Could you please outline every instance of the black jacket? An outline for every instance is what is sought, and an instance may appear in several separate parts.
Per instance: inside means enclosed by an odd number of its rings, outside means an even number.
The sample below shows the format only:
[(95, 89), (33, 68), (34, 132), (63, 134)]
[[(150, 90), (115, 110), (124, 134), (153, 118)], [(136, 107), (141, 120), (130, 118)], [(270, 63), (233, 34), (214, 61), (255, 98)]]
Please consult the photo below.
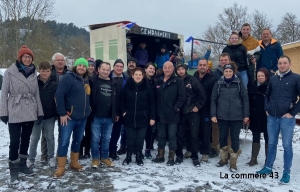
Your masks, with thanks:
[(270, 80), (270, 82), (267, 90), (265, 96), (265, 105), (266, 103), (265, 109), (268, 113), (270, 115), (276, 117), (280, 117), (287, 113), (289, 113), (293, 116), (294, 116), (299, 112), (300, 108), (300, 102), (297, 102), (297, 97), (300, 96), (300, 76), (297, 74), (290, 71), (282, 77), (278, 75), (273, 76)]
[(267, 117), (266, 113), (264, 109), (265, 103), (265, 97), (264, 95), (267, 89), (268, 83), (269, 82), (266, 82), (257, 87), (257, 81), (255, 81), (248, 90), (249, 101), (250, 111), (250, 129), (254, 132), (266, 132), (267, 130)]
[[(118, 83), (118, 79), (117, 78), (113, 78), (112, 80), (111, 78), (112, 83), (111, 88), (112, 90), (111, 99), (112, 105), (111, 103), (112, 108), (112, 112), (111, 117), (112, 117), (112, 121), (114, 124), (116, 116), (120, 116), (121, 115), (120, 110), (120, 103), (121, 87)], [(98, 76), (95, 75), (90, 78), (90, 83), (91, 91), (90, 102), (92, 111), (91, 116), (92, 121), (95, 114), (93, 109), (96, 105), (95, 103), (97, 102), (96, 93), (97, 93), (96, 88), (97, 90), (95, 81), (97, 80)]]
[[(59, 81), (59, 76), (58, 76), (55, 68), (54, 65), (52, 65), (50, 79), (58, 83)], [(64, 74), (65, 75), (69, 70), (68, 71), (67, 66), (65, 66), (62, 74)]]
[(51, 118), (55, 116), (57, 116), (55, 100), (54, 99), (58, 83), (57, 83), (49, 79), (45, 84), (43, 81), (39, 80), (39, 76), (38, 78), (38, 82), (40, 98), (43, 109), (44, 115), (43, 119), (45, 120)]
[(163, 81), (164, 77), (164, 75), (161, 76), (155, 83), (156, 90), (157, 106), (157, 120), (162, 123), (179, 123), (180, 121), (180, 110), (186, 100), (186, 95), (183, 80), (182, 80), (174, 74), (165, 82)]
[(224, 81), (223, 77), (220, 78), (214, 86), (211, 97), (211, 108), (210, 112), (212, 117), (217, 117), (217, 119), (227, 120), (231, 121), (242, 120), (247, 117), (249, 117), (249, 103), (247, 91), (243, 84), (242, 84), (236, 75), (235, 78), (232, 82), (228, 84)]
[(186, 96), (186, 101), (183, 106), (181, 112), (182, 114), (186, 114), (190, 113), (195, 106), (200, 110), (205, 104), (206, 97), (205, 96), (205, 92), (202, 86), (196, 77), (192, 76), (187, 74), (184, 78), (183, 81), (184, 81)]
[(124, 117), (124, 126), (134, 128), (146, 128), (149, 124), (149, 119), (155, 120), (156, 114), (156, 110), (154, 94), (152, 89), (147, 83), (144, 78), (140, 84), (136, 84), (132, 78), (128, 78), (127, 82), (122, 91), (121, 98), (121, 114), (126, 113)]
[(211, 96), (212, 90), (214, 85), (217, 80), (214, 76), (210, 71), (206, 73), (202, 79), (199, 78), (199, 73), (197, 70), (194, 74), (194, 75), (200, 82), (205, 92), (205, 99), (206, 97), (204, 108), (203, 106), (202, 110), (206, 110), (210, 111)]
[(241, 44), (233, 45), (228, 44), (223, 50), (222, 53), (228, 53), (230, 56), (231, 61), (235, 62), (238, 67), (238, 71), (242, 71), (247, 70), (247, 65), (248, 67), (247, 60), (247, 51), (245, 46)]

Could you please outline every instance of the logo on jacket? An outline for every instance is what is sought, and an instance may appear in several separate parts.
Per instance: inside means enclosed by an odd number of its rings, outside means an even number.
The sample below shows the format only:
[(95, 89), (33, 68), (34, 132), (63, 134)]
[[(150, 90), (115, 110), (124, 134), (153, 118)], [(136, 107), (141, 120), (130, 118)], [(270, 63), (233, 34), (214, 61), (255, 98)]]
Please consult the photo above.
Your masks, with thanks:
[(160, 88), (160, 85), (157, 85), (156, 87), (157, 89)]
[(191, 89), (192, 88), (191, 84), (187, 84), (186, 87)]

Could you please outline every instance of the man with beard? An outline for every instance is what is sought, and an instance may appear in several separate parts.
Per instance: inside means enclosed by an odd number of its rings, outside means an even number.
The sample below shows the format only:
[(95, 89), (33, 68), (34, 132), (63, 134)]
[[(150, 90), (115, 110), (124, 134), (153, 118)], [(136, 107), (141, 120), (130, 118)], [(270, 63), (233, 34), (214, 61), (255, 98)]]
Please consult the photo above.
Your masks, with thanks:
[(127, 71), (125, 72), (124, 73), (125, 76), (127, 79), (132, 76), (131, 75), (132, 70), (136, 68), (136, 59), (133, 57), (132, 57), (128, 59), (127, 66)]

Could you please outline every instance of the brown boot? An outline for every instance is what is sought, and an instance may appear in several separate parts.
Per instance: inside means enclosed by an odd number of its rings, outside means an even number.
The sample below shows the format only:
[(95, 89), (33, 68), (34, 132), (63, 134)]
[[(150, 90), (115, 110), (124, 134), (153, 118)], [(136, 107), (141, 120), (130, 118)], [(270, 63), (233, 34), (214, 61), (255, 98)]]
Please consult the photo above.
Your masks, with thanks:
[(167, 164), (168, 166), (172, 166), (176, 163), (174, 161), (175, 151), (174, 150), (169, 150), (169, 154)]
[(238, 153), (234, 153), (232, 149), (230, 149), (230, 170), (231, 172), (235, 172), (237, 171), (237, 167), (236, 165), (238, 157), (242, 152), (240, 149), (236, 152)]
[(64, 175), (65, 171), (66, 160), (66, 156), (64, 157), (57, 157), (58, 162), (58, 166), (56, 171), (55, 172), (52, 177), (58, 179), (62, 177)]
[(83, 167), (80, 165), (78, 161), (79, 157), (79, 152), (76, 153), (72, 152), (71, 153), (71, 157), (70, 168), (76, 171), (82, 171)]
[(152, 159), (152, 162), (159, 163), (163, 163), (164, 162), (164, 158), (165, 150), (164, 149), (160, 149), (159, 147), (158, 152), (158, 153), (155, 159)]
[(221, 150), (220, 148), (220, 160), (217, 164), (218, 167), (221, 167), (227, 164), (228, 164), (229, 146), (228, 148), (228, 146), (224, 146)]
[(260, 143), (252, 143), (252, 153), (250, 162), (246, 163), (250, 166), (253, 166), (258, 164), (257, 159), (257, 157), (259, 153), (260, 147)]

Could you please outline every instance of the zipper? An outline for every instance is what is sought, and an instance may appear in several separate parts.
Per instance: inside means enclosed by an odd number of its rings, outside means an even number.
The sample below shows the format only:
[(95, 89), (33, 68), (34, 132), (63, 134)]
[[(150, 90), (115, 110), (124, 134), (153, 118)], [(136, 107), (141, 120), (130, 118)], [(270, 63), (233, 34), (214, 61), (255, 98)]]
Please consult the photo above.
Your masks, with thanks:
[(277, 112), (276, 108), (277, 109), (278, 98), (279, 92), (281, 85), (281, 81), (282, 77), (280, 77), (279, 86), (278, 87), (276, 100), (275, 113), (275, 118), (277, 116), (276, 112)]
[(84, 103), (85, 103), (84, 107), (84, 111), (83, 118), (85, 117), (86, 105), (86, 89), (84, 81), (82, 81), (84, 88), (85, 99)]
[(137, 98), (137, 93), (136, 91), (135, 102), (135, 106), (134, 119), (134, 125), (136, 129), (136, 112)]

